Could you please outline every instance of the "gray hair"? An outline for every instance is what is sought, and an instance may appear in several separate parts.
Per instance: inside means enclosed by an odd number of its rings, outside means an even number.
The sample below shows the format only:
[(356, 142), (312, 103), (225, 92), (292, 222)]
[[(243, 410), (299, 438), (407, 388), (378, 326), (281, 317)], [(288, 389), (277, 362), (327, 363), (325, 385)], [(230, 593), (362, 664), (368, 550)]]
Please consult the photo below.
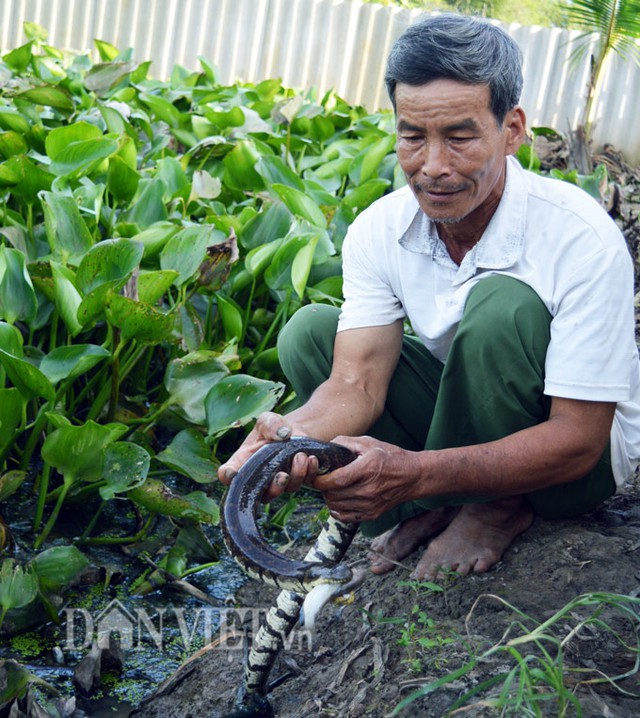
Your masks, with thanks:
[(446, 13), (441, 15), (425, 17), (409, 27), (395, 43), (388, 58), (385, 81), (390, 98), (395, 110), (395, 92), (397, 83), (419, 86), (436, 79), (446, 78), (468, 83), (488, 85), (491, 99), (491, 110), (501, 126), (507, 112), (519, 103), (523, 80), (521, 66), (522, 56), (519, 47), (508, 34), (496, 26), (478, 18)]

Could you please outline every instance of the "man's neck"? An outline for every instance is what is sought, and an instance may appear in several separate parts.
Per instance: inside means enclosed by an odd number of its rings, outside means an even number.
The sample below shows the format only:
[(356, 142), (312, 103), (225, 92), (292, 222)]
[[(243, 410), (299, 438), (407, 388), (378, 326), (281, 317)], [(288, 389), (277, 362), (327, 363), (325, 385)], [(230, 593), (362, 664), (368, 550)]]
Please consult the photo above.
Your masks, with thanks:
[(439, 237), (444, 244), (451, 258), (456, 264), (460, 265), (465, 256), (480, 240), (499, 205), (504, 187), (503, 182), (499, 193), (462, 219), (454, 222), (437, 222), (436, 225)]

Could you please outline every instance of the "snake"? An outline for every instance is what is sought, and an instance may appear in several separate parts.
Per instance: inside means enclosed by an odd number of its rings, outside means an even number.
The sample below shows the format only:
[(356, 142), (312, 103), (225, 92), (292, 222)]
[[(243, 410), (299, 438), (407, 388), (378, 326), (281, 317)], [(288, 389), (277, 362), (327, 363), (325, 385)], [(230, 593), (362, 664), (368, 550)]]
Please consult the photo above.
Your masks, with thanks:
[(220, 524), (224, 541), (232, 557), (250, 577), (282, 589), (255, 637), (245, 665), (244, 680), (238, 692), (237, 711), (230, 715), (256, 715), (251, 707), (257, 700), (265, 711), (262, 700), (268, 691), (268, 680), (271, 669), (286, 637), (298, 621), (301, 611), (311, 597), (317, 594), (321, 603), (308, 611), (311, 622), (318, 609), (330, 598), (347, 592), (362, 582), (364, 576), (353, 572), (347, 565), (340, 563), (358, 529), (358, 523), (342, 523), (330, 515), (304, 561), (287, 557), (269, 545), (260, 533), (257, 522), (258, 508), (265, 492), (277, 472), (290, 472), (292, 459), (298, 452), (317, 457), (320, 474), (328, 473), (353, 461), (357, 455), (345, 446), (304, 437), (293, 437), (287, 441), (268, 443), (259, 448), (240, 469), (229, 486), (224, 497)]

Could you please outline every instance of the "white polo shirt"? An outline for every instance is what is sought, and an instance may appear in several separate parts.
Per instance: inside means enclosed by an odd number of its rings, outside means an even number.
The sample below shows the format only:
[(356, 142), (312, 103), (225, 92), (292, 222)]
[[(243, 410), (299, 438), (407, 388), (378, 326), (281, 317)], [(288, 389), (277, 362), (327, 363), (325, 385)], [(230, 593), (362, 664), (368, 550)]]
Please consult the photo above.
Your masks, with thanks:
[(444, 363), (470, 290), (481, 279), (496, 273), (514, 277), (534, 288), (552, 316), (551, 337), (545, 364), (545, 393), (549, 396), (618, 403), (611, 435), (613, 471), (619, 485), (631, 476), (640, 460), (640, 365), (635, 337), (633, 269), (627, 246), (619, 229), (598, 203), (575, 185), (526, 172), (514, 158), (508, 158), (505, 189), (499, 205), (480, 241), (467, 253), (459, 266), (452, 261), (433, 224), (422, 211), (408, 186), (382, 198), (358, 216), (350, 228), (343, 247), (344, 300), (338, 330), (385, 325), (406, 317), (431, 353)]

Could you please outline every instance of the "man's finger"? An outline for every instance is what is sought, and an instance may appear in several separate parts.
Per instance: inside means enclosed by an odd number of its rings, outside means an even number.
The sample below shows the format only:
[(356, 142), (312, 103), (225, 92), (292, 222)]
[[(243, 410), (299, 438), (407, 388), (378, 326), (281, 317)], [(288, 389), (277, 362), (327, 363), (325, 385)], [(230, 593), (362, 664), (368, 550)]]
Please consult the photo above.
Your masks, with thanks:
[(236, 476), (237, 472), (232, 466), (224, 465), (218, 468), (218, 477), (220, 481), (224, 484), (230, 484), (234, 477)]

